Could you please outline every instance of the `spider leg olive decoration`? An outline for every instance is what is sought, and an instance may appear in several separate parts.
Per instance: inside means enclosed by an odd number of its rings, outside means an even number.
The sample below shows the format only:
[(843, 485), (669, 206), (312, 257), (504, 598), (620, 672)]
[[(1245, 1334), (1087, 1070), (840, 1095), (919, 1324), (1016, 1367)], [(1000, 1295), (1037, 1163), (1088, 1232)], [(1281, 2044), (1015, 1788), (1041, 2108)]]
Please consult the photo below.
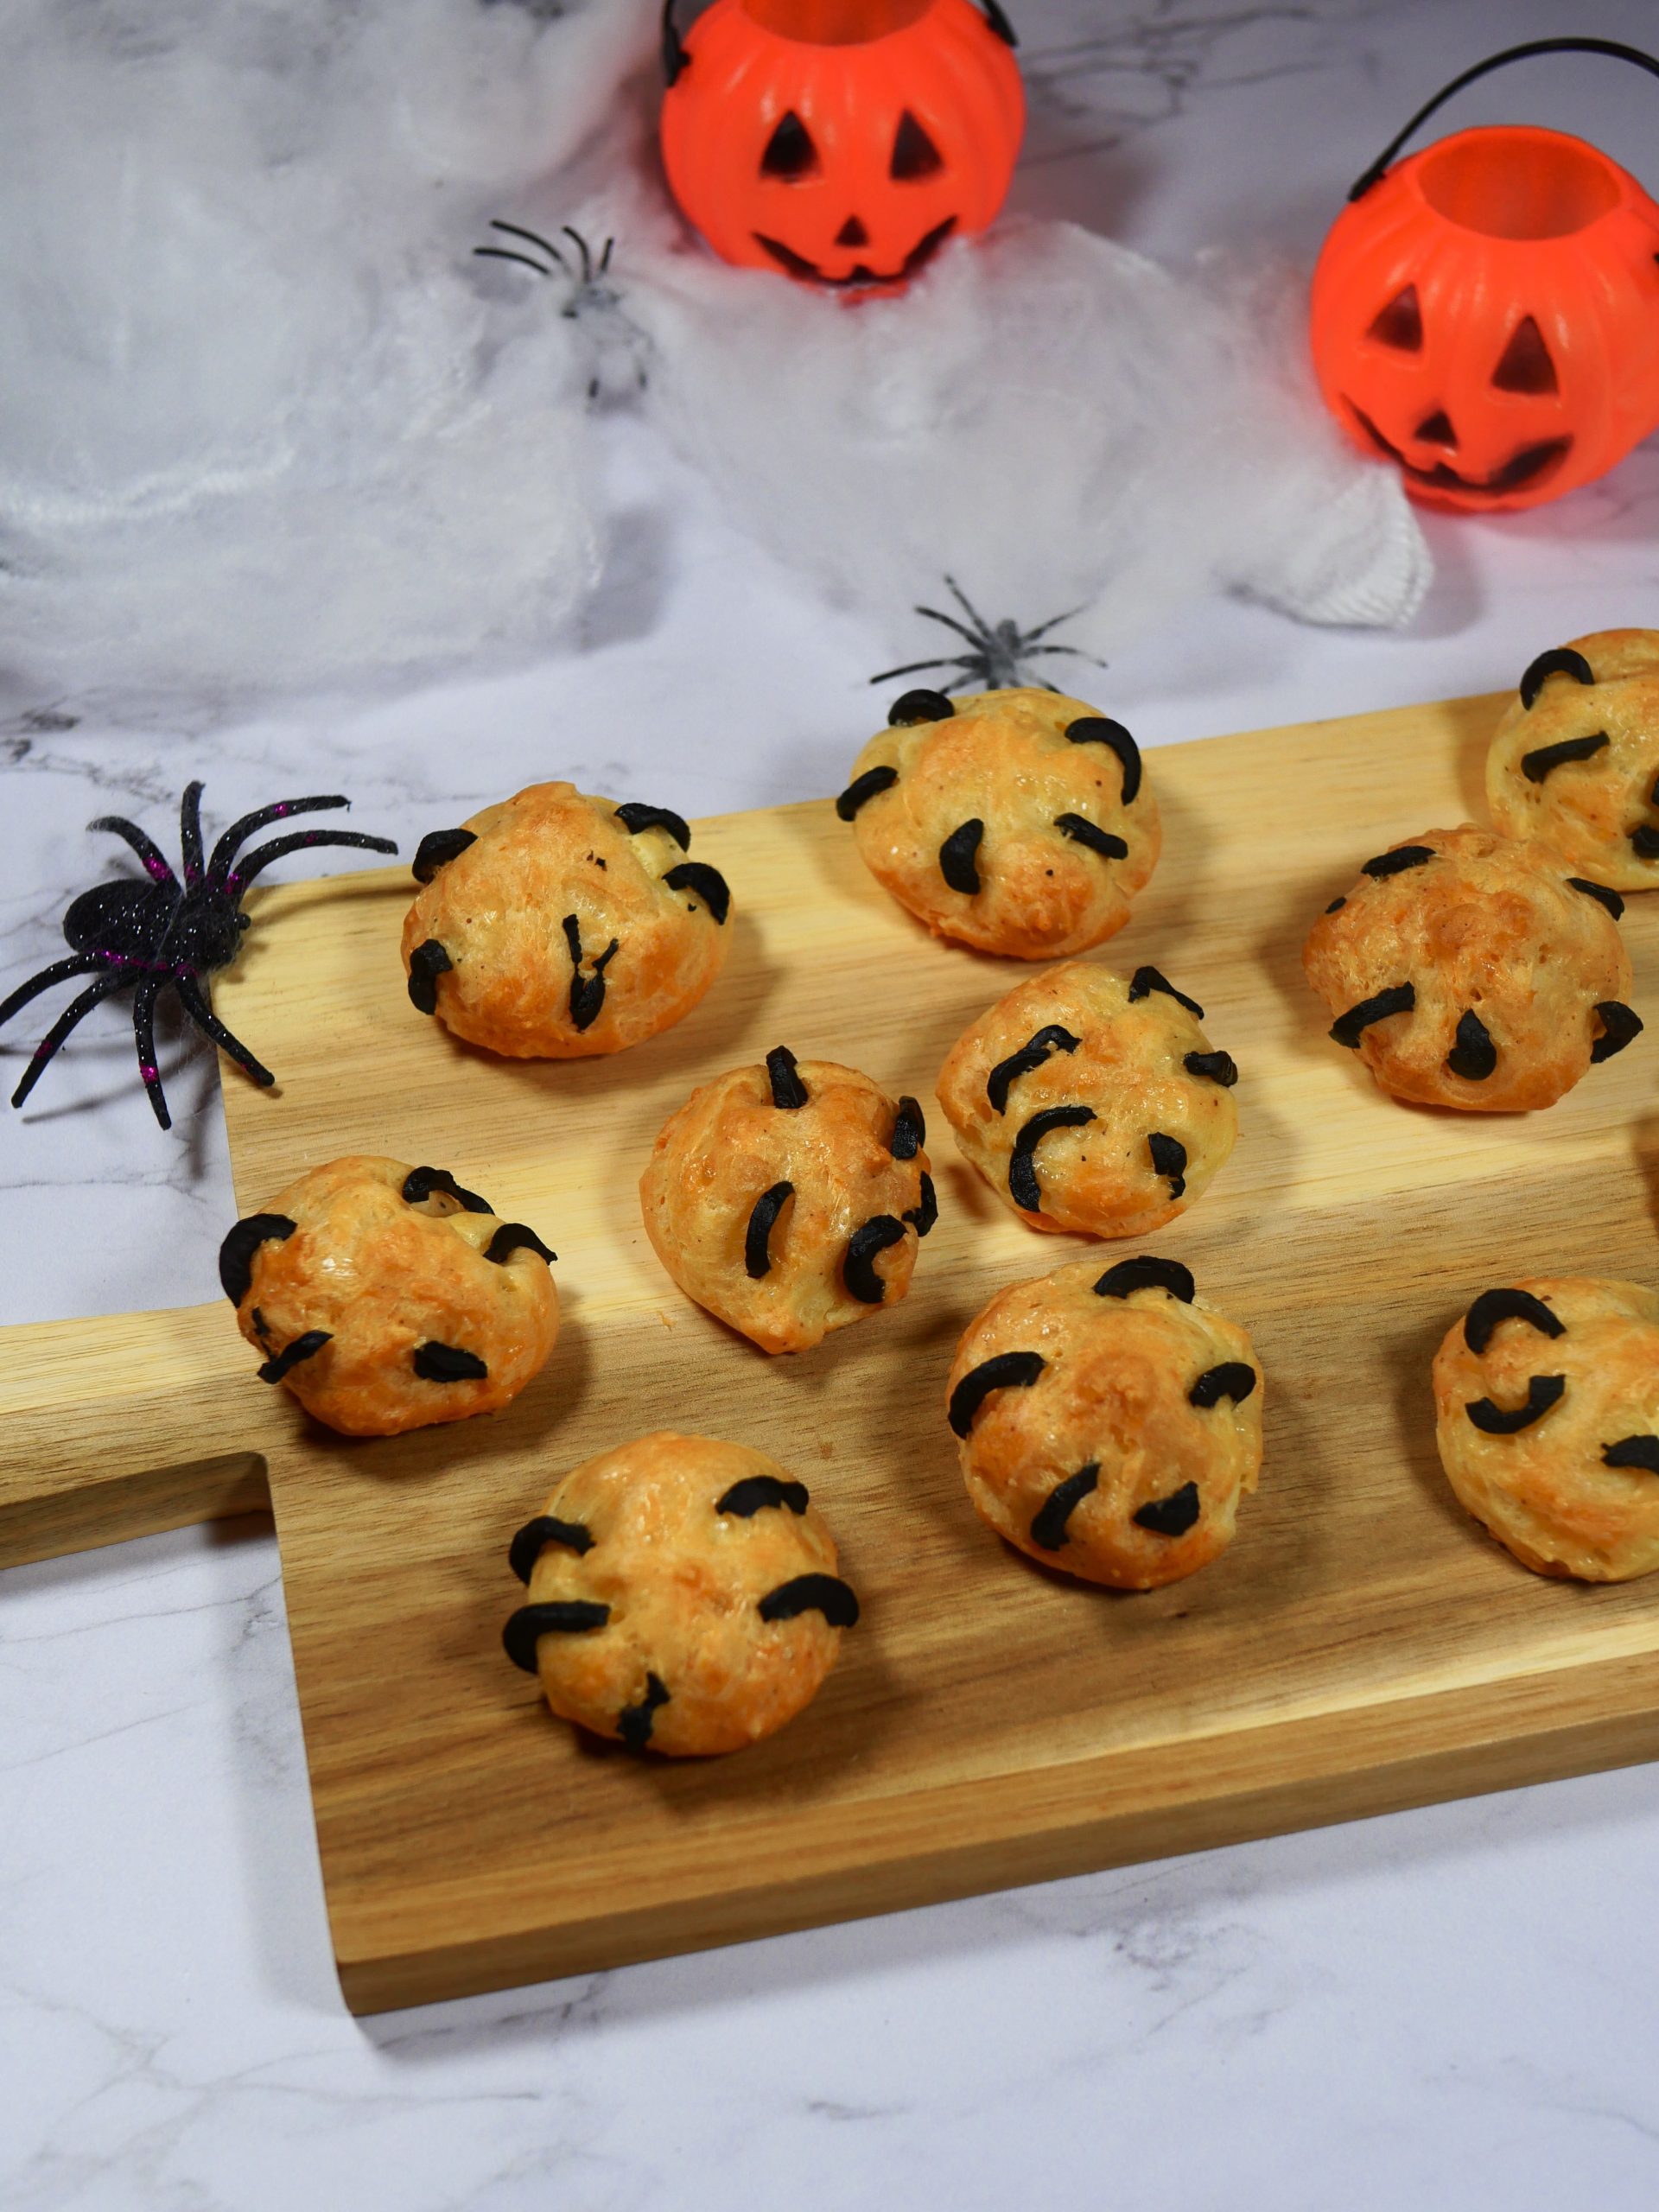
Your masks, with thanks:
[(1565, 1334), (1565, 1324), (1550, 1308), (1533, 1294), (1519, 1288), (1500, 1287), (1482, 1293), (1470, 1307), (1464, 1324), (1464, 1335), (1468, 1349), (1478, 1357), (1484, 1355), (1497, 1327), (1505, 1319), (1518, 1319), (1552, 1339)]
[(1068, 1540), (1068, 1523), (1074, 1508), (1098, 1488), (1099, 1462), (1091, 1460), (1056, 1486), (1030, 1523), (1032, 1541), (1046, 1550), (1060, 1550)]
[(1523, 710), (1530, 711), (1549, 676), (1555, 674), (1567, 675), (1581, 685), (1594, 686), (1594, 674), (1586, 658), (1573, 648), (1563, 647), (1546, 651), (1531, 663), (1522, 675), (1518, 689)]
[(1073, 1052), (1079, 1048), (1081, 1039), (1058, 1024), (1049, 1024), (1037, 1030), (1024, 1046), (993, 1067), (986, 1082), (986, 1096), (994, 1110), (1000, 1115), (1006, 1112), (1011, 1083), (1044, 1065), (1052, 1052)]
[(1049, 633), (1085, 610), (1079, 607), (1026, 630), (1010, 618), (989, 624), (968, 599), (954, 578), (947, 574), (943, 580), (961, 611), (960, 616), (918, 604), (915, 613), (947, 628), (963, 642), (964, 651), (885, 670), (869, 678), (875, 684), (899, 677), (934, 670), (955, 671), (985, 690), (1018, 688), (1032, 683), (1053, 692), (1059, 688), (1033, 673), (1027, 664), (1040, 657), (1056, 655), (1083, 658), (1098, 668), (1108, 664), (1079, 648), (1049, 639)]
[(1331, 1025), (1329, 1033), (1332, 1039), (1348, 1049), (1357, 1050), (1363, 1031), (1376, 1021), (1415, 1009), (1415, 987), (1409, 982), (1386, 988), (1347, 1010)]
[(903, 1217), (916, 1228), (918, 1238), (925, 1238), (938, 1222), (938, 1210), (935, 1185), (930, 1174), (925, 1172), (921, 1174), (919, 1203), (916, 1207), (906, 1210)]
[(1565, 1376), (1534, 1376), (1529, 1378), (1527, 1399), (1518, 1409), (1502, 1409), (1489, 1396), (1466, 1404), (1465, 1412), (1472, 1425), (1484, 1433), (1493, 1435), (1514, 1435), (1534, 1425), (1561, 1399), (1565, 1389)]
[(1191, 1270), (1180, 1262), (1164, 1260), (1149, 1255), (1141, 1255), (1116, 1263), (1103, 1274), (1094, 1285), (1095, 1295), (1127, 1298), (1141, 1289), (1160, 1287), (1183, 1303), (1192, 1303), (1196, 1287)]
[(1454, 1046), (1447, 1055), (1446, 1065), (1452, 1072), (1465, 1079), (1475, 1082), (1487, 1080), (1497, 1068), (1497, 1050), (1484, 1023), (1471, 1008), (1461, 1014), (1457, 1028)]
[[(1591, 1058), (1592, 1064), (1600, 1064), (1624, 1049), (1643, 1029), (1644, 1024), (1630, 1007), (1618, 1001), (1598, 1001), (1594, 1010), (1603, 1024), (1602, 1034), (1592, 1045)], [(3, 1020), (4, 1009), (0, 1007), (0, 1020)]]
[(1136, 1525), (1155, 1534), (1173, 1537), (1185, 1534), (1198, 1521), (1202, 1508), (1197, 1484), (1190, 1481), (1166, 1497), (1150, 1501), (1138, 1508), (1131, 1516)]
[(540, 1515), (524, 1525), (514, 1535), (509, 1551), (509, 1565), (519, 1581), (527, 1586), (537, 1559), (547, 1545), (555, 1543), (581, 1556), (592, 1548), (594, 1541), (589, 1529), (582, 1523), (569, 1522), (550, 1515)]
[(1427, 863), (1438, 857), (1433, 848), (1421, 844), (1407, 844), (1389, 850), (1363, 863), (1362, 873), (1373, 879), (1384, 879)]
[(1604, 882), (1591, 882), (1589, 876), (1568, 876), (1566, 880), (1573, 885), (1573, 888), (1595, 901), (1601, 907), (1606, 907), (1616, 924), (1624, 912), (1624, 899)]
[(1605, 1446), (1602, 1456), (1604, 1465), (1618, 1468), (1635, 1468), (1649, 1473), (1659, 1474), (1659, 1437), (1649, 1433), (1630, 1436)]
[(1188, 1392), (1188, 1402), (1198, 1409), (1210, 1409), (1224, 1400), (1237, 1404), (1245, 1402), (1253, 1393), (1258, 1382), (1255, 1370), (1244, 1362), (1229, 1361), (1211, 1369), (1199, 1376)]
[(806, 1485), (796, 1480), (763, 1474), (742, 1478), (724, 1492), (715, 1503), (715, 1513), (750, 1519), (758, 1512), (770, 1509), (786, 1510), (798, 1516), (805, 1514), (810, 1500)]
[(1154, 1173), (1169, 1182), (1172, 1198), (1179, 1198), (1185, 1192), (1185, 1173), (1188, 1160), (1187, 1150), (1179, 1141), (1162, 1132), (1153, 1132), (1148, 1138), (1148, 1151)]
[(603, 952), (591, 957), (592, 976), (585, 978), (581, 972), (584, 957), (580, 934), (579, 918), (572, 913), (564, 918), (562, 925), (573, 964), (569, 1004), (572, 1024), (578, 1032), (585, 1032), (599, 1016), (603, 1006), (606, 988), (604, 969), (620, 949), (620, 941), (613, 937)]
[(807, 1611), (818, 1611), (830, 1627), (845, 1628), (856, 1625), (861, 1611), (855, 1594), (843, 1580), (824, 1573), (804, 1573), (774, 1588), (759, 1599), (757, 1608), (761, 1618), (770, 1623), (796, 1618)]
[(886, 1287), (883, 1279), (875, 1272), (874, 1262), (879, 1253), (903, 1241), (905, 1224), (891, 1215), (880, 1214), (866, 1221), (851, 1236), (842, 1266), (842, 1281), (850, 1295), (863, 1303), (875, 1305), (884, 1302)]
[(1054, 824), (1066, 837), (1082, 844), (1103, 858), (1120, 859), (1128, 857), (1128, 847), (1125, 840), (1072, 812), (1065, 812), (1055, 817)]
[(1154, 966), (1144, 964), (1136, 969), (1132, 977), (1128, 995), (1130, 1001), (1134, 1003), (1156, 991), (1169, 996), (1201, 1021), (1204, 1018), (1204, 1008), (1198, 1002), (1178, 989)]
[(621, 1741), (630, 1749), (636, 1751), (643, 1751), (651, 1740), (655, 1711), (671, 1701), (671, 1694), (655, 1672), (647, 1671), (645, 1695), (638, 1703), (624, 1707), (618, 1716), (618, 1732)]
[(1528, 782), (1541, 784), (1556, 767), (1588, 760), (1608, 747), (1611, 740), (1604, 731), (1575, 739), (1570, 739), (1529, 751), (1522, 756), (1521, 766)]
[(774, 1184), (757, 1199), (750, 1215), (746, 1235), (746, 1272), (753, 1280), (761, 1280), (770, 1272), (772, 1262), (769, 1246), (770, 1235), (785, 1205), (794, 1196), (794, 1185), (785, 1179)]
[(159, 1125), (169, 1128), (171, 1119), (156, 1063), (153, 1022), (158, 998), (170, 989), (188, 1020), (258, 1084), (270, 1087), (276, 1078), (212, 1013), (209, 977), (235, 961), (251, 918), (240, 910), (247, 888), (270, 865), (296, 851), (324, 846), (351, 847), (394, 855), (394, 842), (361, 833), (309, 829), (276, 837), (247, 853), (242, 849), (250, 836), (296, 814), (348, 807), (344, 795), (315, 795), (276, 802), (238, 818), (206, 855), (200, 808), (203, 783), (193, 780), (183, 791), (181, 808), (181, 868), (177, 873), (143, 829), (123, 817), (99, 817), (88, 828), (120, 836), (140, 859), (149, 880), (124, 876), (94, 887), (71, 901), (61, 923), (72, 954), (29, 977), (0, 1003), (0, 1027), (42, 992), (71, 977), (92, 977), (41, 1039), (11, 1099), (21, 1109), (48, 1064), (81, 1020), (103, 999), (124, 989), (134, 991), (133, 1027), (141, 1078)]
[(994, 1355), (972, 1370), (959, 1381), (951, 1395), (948, 1412), (949, 1426), (959, 1440), (968, 1435), (979, 1408), (990, 1393), (1000, 1389), (1031, 1387), (1046, 1370), (1047, 1363), (1042, 1355), (1030, 1351), (1014, 1351)]
[(963, 823), (940, 844), (938, 858), (941, 874), (949, 887), (966, 896), (976, 895), (982, 886), (976, 863), (976, 855), (984, 833), (983, 820), (975, 817)]
[(1079, 1104), (1058, 1106), (1039, 1111), (1025, 1123), (1017, 1135), (1009, 1166), (1008, 1187), (1016, 1205), (1033, 1213), (1041, 1211), (1041, 1191), (1035, 1170), (1034, 1148), (1049, 1132), (1058, 1128), (1084, 1125), (1096, 1120), (1094, 1109)]

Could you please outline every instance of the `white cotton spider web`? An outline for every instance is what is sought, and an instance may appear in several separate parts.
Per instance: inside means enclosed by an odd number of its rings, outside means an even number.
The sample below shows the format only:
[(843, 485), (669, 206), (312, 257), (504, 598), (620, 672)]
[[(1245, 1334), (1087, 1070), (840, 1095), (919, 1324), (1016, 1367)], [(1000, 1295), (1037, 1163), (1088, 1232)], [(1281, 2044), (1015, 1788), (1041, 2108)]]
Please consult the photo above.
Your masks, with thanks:
[(574, 156), (651, 40), (652, 0), (540, 0), (535, 8), (463, 0), (9, 0), (0, 16), (0, 669), (53, 687), (264, 691), (391, 674), (545, 645), (594, 577), (597, 554), (582, 386), (570, 325), (553, 314), (505, 318), (474, 281), (467, 245), (495, 206)]
[(953, 248), (905, 296), (830, 295), (657, 245), (629, 307), (654, 341), (651, 401), (675, 441), (712, 478), (744, 524), (838, 601), (871, 613), (907, 660), (922, 654), (912, 603), (938, 600), (942, 576), (954, 575), (990, 620), (1017, 610), (1028, 623), (1077, 607), (1065, 639), (1103, 655), (1208, 591), (1237, 591), (1307, 621), (1394, 625), (1410, 618), (1430, 578), (1428, 552), (1395, 474), (1353, 454), (1324, 410), (1300, 361), (1300, 327), (1284, 302), (1179, 278), (1115, 244), (1071, 225), (1021, 220)]

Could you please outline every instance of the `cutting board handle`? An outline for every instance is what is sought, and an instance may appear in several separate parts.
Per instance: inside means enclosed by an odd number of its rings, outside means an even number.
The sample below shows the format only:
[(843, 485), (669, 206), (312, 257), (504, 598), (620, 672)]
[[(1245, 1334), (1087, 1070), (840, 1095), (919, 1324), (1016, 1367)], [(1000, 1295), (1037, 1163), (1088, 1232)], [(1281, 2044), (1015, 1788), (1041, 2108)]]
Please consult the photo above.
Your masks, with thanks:
[(261, 1385), (254, 1371), (257, 1362), (224, 1301), (211, 1306), (0, 1329), (0, 1567), (232, 1515), (269, 1509), (266, 1456), (290, 1434), (297, 1410), (286, 1392)]

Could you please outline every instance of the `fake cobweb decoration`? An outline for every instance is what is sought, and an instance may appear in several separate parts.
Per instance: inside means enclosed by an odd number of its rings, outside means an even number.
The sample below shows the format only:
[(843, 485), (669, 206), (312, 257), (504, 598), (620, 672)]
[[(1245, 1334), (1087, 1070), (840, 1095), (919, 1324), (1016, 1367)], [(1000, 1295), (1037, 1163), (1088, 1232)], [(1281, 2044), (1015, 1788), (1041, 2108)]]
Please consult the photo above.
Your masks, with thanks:
[(599, 535), (586, 420), (586, 365), (569, 322), (545, 315), (513, 321), (477, 286), (462, 242), (494, 207), (569, 161), (616, 105), (617, 85), (652, 44), (652, 0), (8, 0), (0, 18), (0, 664), (44, 685), (264, 691), (418, 671), (547, 646), (594, 580)]
[(846, 300), (683, 255), (659, 255), (632, 302), (658, 362), (649, 396), (671, 436), (714, 480), (739, 520), (842, 603), (870, 612), (906, 662), (942, 647), (912, 610), (952, 576), (990, 627), (1014, 613), (1034, 626), (1067, 610), (1062, 638), (1071, 650), (1102, 655), (1192, 599), (1217, 589), (1243, 594), (1313, 623), (1393, 624), (1409, 619), (1429, 581), (1427, 547), (1395, 474), (1351, 453), (1300, 368), (1300, 331), (1283, 308), (1180, 279), (1114, 243), (1067, 224), (1009, 221), (983, 240), (950, 247), (908, 295)]
[(842, 296), (715, 262), (668, 209), (647, 133), (656, 0), (14, 0), (1, 10), (0, 330), (0, 674), (47, 692), (207, 700), (487, 668), (555, 649), (598, 577), (608, 515), (598, 445), (607, 413), (637, 407), (708, 474), (732, 518), (822, 592), (871, 616), (893, 664), (946, 643), (914, 607), (957, 613), (944, 576), (978, 609), (999, 668), (998, 626), (1047, 630), (1033, 669), (1052, 682), (1216, 588), (1246, 593), (1308, 620), (1390, 624), (1411, 613), (1428, 575), (1424, 544), (1393, 473), (1350, 452), (1302, 376), (1300, 306), (1266, 323), (1254, 308), (1065, 224), (1008, 221), (983, 240), (951, 243), (906, 296)]

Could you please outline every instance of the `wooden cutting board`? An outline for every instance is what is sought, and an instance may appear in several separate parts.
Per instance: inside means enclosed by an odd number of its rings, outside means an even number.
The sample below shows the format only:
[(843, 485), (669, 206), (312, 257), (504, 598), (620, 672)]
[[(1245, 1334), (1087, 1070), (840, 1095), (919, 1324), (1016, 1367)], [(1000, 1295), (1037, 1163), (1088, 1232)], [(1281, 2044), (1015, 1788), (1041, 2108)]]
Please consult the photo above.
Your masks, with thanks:
[[(1252, 1332), (1268, 1376), (1266, 1465), (1231, 1551), (1192, 1580), (1129, 1597), (1074, 1585), (1001, 1547), (969, 1511), (944, 1417), (944, 1382), (959, 1332), (995, 1288), (1102, 1246), (1027, 1231), (958, 1161), (937, 1109), (930, 1136), (942, 1211), (908, 1300), (797, 1358), (769, 1360), (686, 1302), (661, 1273), (641, 1233), (634, 1186), (657, 1128), (695, 1083), (782, 1042), (922, 1096), (959, 1028), (1027, 969), (933, 943), (868, 879), (827, 801), (705, 822), (694, 846), (734, 887), (729, 965), (709, 1001), (676, 1032), (612, 1061), (505, 1063), (455, 1044), (407, 1003), (395, 949), (410, 885), (402, 870), (256, 892), (249, 949), (219, 991), (223, 1016), (283, 1077), (270, 1095), (226, 1072), (226, 1100), (239, 1210), (251, 1212), (308, 1166), (355, 1149), (445, 1166), (556, 1246), (565, 1326), (550, 1368), (506, 1415), (379, 1442), (335, 1440), (258, 1382), (227, 1306), (16, 1329), (0, 1336), (0, 1561), (23, 1560), (270, 1503), (274, 1505), (334, 1942), (346, 2000), (361, 2012), (454, 1995), (1652, 1756), (1659, 1750), (1659, 1582), (1593, 1589), (1529, 1575), (1461, 1515), (1438, 1471), (1427, 1362), (1449, 1320), (1487, 1284), (1541, 1269), (1653, 1277), (1659, 1147), (1659, 903), (1631, 902), (1625, 925), (1649, 1033), (1546, 1116), (1484, 1118), (1400, 1108), (1326, 1039), (1298, 957), (1311, 917), (1390, 840), (1479, 814), (1480, 760), (1502, 702), (1487, 698), (1161, 748), (1148, 761), (1167, 828), (1161, 868), (1107, 961), (1155, 963), (1208, 1007), (1207, 1032), (1241, 1063), (1239, 1147), (1207, 1197), (1154, 1241)], [(505, 1547), (565, 1469), (606, 1444), (660, 1424), (756, 1442), (810, 1484), (865, 1609), (815, 1706), (771, 1742), (720, 1763), (645, 1761), (576, 1739), (500, 1653), (499, 1628), (519, 1599)]]

